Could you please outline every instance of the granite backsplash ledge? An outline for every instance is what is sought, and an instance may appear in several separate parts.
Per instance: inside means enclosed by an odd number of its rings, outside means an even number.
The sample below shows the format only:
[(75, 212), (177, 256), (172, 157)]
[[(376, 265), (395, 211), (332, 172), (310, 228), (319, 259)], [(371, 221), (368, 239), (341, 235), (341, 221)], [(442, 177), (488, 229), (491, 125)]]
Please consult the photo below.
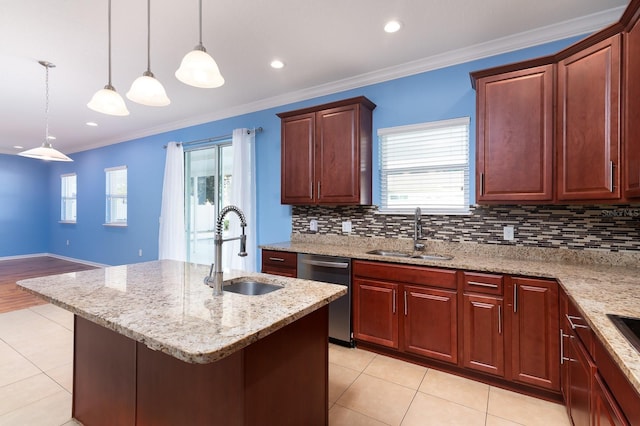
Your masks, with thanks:
[[(640, 205), (569, 206), (472, 206), (470, 215), (423, 215), (422, 220), (425, 238), (428, 242), (430, 250), (436, 250), (450, 254), (461, 251), (489, 250), (487, 254), (503, 257), (544, 260), (551, 256), (552, 260), (567, 261), (573, 263), (610, 263), (620, 265), (636, 266), (640, 260)], [(351, 244), (376, 248), (383, 244), (388, 248), (411, 249), (413, 234), (413, 215), (378, 214), (376, 206), (323, 207), (311, 206), (294, 206), (292, 218), (292, 241), (304, 242), (308, 240), (340, 245)], [(503, 227), (509, 225), (515, 228), (515, 238), (511, 241), (503, 241)], [(342, 221), (352, 221), (352, 233), (342, 234)], [(318, 221), (318, 232), (309, 232), (309, 222), (313, 219)]]

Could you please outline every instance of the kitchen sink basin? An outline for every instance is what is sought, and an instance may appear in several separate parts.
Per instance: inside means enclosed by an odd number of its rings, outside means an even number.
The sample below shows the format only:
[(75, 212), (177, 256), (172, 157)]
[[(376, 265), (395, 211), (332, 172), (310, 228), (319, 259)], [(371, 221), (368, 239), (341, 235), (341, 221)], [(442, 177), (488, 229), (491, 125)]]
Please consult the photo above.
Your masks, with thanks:
[(450, 260), (454, 258), (451, 256), (447, 256), (435, 254), (414, 254), (406, 252), (399, 251), (387, 250), (376, 249), (366, 252), (369, 254), (384, 256), (396, 257), (411, 258), (427, 260)]
[(607, 315), (613, 323), (621, 332), (627, 339), (635, 348), (636, 350), (640, 352), (640, 318), (635, 318), (611, 314), (607, 314)]
[(260, 282), (252, 280), (242, 280), (240, 281), (236, 281), (229, 284), (223, 285), (223, 290), (239, 294), (255, 296), (258, 295), (263, 295), (280, 289), (284, 287), (278, 285), (267, 283)]

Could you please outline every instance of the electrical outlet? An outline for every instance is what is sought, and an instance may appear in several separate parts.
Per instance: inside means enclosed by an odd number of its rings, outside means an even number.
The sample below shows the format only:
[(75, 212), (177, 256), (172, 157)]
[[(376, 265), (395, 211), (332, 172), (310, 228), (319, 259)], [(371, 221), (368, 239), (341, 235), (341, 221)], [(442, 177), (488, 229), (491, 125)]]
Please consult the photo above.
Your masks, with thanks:
[(70, 240), (66, 240), (66, 245), (69, 246), (70, 244)]
[(343, 221), (342, 224), (342, 232), (345, 233), (351, 233), (352, 229), (352, 225), (351, 221)]
[(503, 239), (509, 241), (514, 240), (514, 227), (512, 226), (506, 226), (504, 227), (503, 228)]
[(313, 232), (317, 232), (318, 230), (318, 224), (317, 220), (313, 219), (314, 220), (310, 220), (309, 225), (309, 230)]
[(142, 249), (139, 249), (138, 254), (139, 257), (142, 257), (143, 253), (142, 254)]

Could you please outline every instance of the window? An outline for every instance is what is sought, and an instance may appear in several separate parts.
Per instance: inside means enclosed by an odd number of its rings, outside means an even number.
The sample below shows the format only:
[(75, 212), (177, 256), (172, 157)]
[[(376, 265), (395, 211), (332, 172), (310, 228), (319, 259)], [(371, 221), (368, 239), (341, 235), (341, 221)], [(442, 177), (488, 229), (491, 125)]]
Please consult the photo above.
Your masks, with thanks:
[(420, 207), (425, 214), (466, 214), (469, 210), (469, 117), (461, 118), (378, 130), (380, 145), (381, 200), (380, 211), (385, 212), (409, 213), (414, 211), (415, 207)]
[(105, 169), (106, 177), (106, 209), (105, 224), (113, 226), (127, 226), (127, 170), (126, 166), (119, 166)]
[(76, 192), (77, 178), (75, 173), (71, 174), (65, 174), (61, 175), (61, 212), (60, 221), (66, 223), (76, 223)]

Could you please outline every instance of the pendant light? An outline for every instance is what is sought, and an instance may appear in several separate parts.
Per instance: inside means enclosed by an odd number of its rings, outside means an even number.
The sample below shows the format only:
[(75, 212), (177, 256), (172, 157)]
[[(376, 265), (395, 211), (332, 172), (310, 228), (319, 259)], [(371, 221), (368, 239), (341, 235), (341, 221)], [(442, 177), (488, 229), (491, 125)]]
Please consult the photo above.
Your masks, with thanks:
[(98, 112), (110, 115), (119, 116), (126, 116), (130, 114), (122, 97), (118, 94), (112, 85), (111, 50), (111, 0), (108, 0), (108, 83), (104, 88), (97, 91), (93, 96), (87, 106), (91, 109)]
[(176, 78), (185, 84), (201, 88), (216, 88), (222, 86), (225, 82), (214, 59), (207, 53), (202, 43), (202, 0), (199, 0), (199, 44), (190, 52), (185, 55), (178, 70), (175, 73)]
[(134, 102), (149, 106), (165, 106), (170, 104), (170, 100), (167, 96), (164, 88), (160, 82), (156, 79), (150, 69), (150, 0), (147, 0), (147, 22), (148, 26), (147, 49), (147, 69), (142, 76), (137, 78), (132, 84), (131, 88), (126, 94), (127, 98)]
[(45, 118), (46, 116), (45, 124), (45, 139), (41, 147), (35, 148), (21, 152), (18, 155), (25, 157), (51, 161), (60, 161), (71, 162), (73, 160), (62, 153), (53, 148), (50, 142), (51, 137), (49, 135), (48, 129), (49, 107), (49, 68), (55, 67), (55, 65), (46, 61), (39, 61), (39, 63), (45, 67), (46, 71), (45, 98)]

